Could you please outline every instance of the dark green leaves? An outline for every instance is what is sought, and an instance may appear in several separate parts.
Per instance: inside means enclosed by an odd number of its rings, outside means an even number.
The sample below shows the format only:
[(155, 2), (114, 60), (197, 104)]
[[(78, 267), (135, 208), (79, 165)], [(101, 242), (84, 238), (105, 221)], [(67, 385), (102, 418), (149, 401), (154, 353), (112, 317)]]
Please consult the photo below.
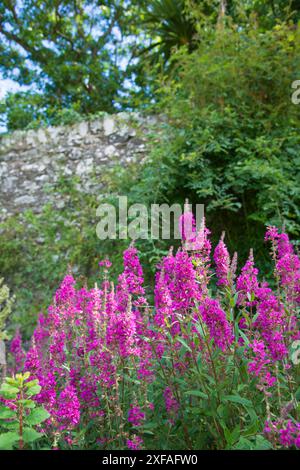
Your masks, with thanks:
[(0, 434), (0, 449), (3, 450), (12, 450), (15, 443), (16, 444), (18, 442), (19, 438), (18, 434), (15, 432), (8, 432)]
[(16, 374), (16, 376), (6, 378), (0, 389), (0, 395), (10, 402), (6, 405), (0, 405), (0, 449), (11, 449), (15, 447), (22, 449), (41, 438), (44, 435), (34, 428), (39, 425), (49, 418), (49, 414), (44, 408), (36, 406), (36, 402), (30, 398), (38, 394), (41, 390), (37, 380), (27, 380), (31, 377), (29, 371), (22, 374)]

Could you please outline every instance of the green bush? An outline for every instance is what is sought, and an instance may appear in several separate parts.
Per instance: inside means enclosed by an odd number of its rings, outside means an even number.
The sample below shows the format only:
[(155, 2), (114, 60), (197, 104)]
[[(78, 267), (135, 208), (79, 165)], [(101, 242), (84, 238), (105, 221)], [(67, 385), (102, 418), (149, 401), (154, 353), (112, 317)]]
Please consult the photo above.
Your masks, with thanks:
[(130, 188), (131, 198), (149, 202), (183, 202), (186, 197), (192, 202), (205, 204), (208, 223), (217, 237), (225, 228), (230, 248), (236, 247), (244, 258), (250, 244), (262, 258), (262, 266), (266, 271), (269, 266), (262, 249), (262, 236), (265, 224), (284, 226), (294, 239), (300, 233), (299, 204), (300, 200), (299, 177), (300, 163), (299, 108), (291, 102), (292, 89), (291, 84), (297, 77), (300, 59), (299, 50), (300, 32), (288, 24), (282, 24), (269, 31), (263, 32), (252, 26), (240, 28), (228, 26), (220, 30), (205, 30), (200, 39), (196, 50), (189, 54), (183, 47), (173, 55), (173, 73), (171, 77), (161, 77), (159, 90), (160, 101), (156, 111), (165, 113), (168, 119), (160, 133), (153, 137), (153, 151), (138, 175), (131, 179), (125, 174), (123, 192)]

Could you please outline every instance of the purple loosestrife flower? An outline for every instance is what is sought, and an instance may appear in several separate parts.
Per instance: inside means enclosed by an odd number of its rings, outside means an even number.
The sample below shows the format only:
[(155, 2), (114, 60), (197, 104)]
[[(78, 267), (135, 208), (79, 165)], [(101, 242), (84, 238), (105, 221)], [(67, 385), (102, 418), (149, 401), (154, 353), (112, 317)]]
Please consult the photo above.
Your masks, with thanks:
[(127, 357), (133, 354), (139, 356), (140, 352), (136, 340), (137, 337), (136, 332), (136, 316), (132, 309), (131, 298), (127, 290), (127, 285), (125, 277), (122, 274), (119, 278), (119, 283), (117, 287), (117, 294), (116, 298), (117, 302), (117, 307), (110, 317), (108, 322), (106, 338), (107, 345), (115, 349), (123, 357)]
[(291, 419), (287, 420), (281, 418), (274, 421), (266, 421), (264, 429), (264, 432), (268, 439), (273, 442), (276, 441), (284, 447), (289, 448), (295, 447), (300, 449), (300, 423), (298, 422), (294, 423)]
[(41, 369), (41, 366), (37, 350), (34, 344), (29, 350), (27, 353), (26, 358), (24, 364), (24, 371), (26, 371), (30, 372), (31, 376), (34, 378), (38, 378), (39, 373)]
[(201, 226), (196, 237), (194, 250), (198, 252), (195, 256), (201, 258), (202, 262), (206, 264), (210, 264), (211, 244), (210, 240), (209, 239), (210, 231), (206, 226), (206, 222), (204, 217), (203, 217)]
[(254, 251), (250, 250), (250, 254), (246, 263), (237, 279), (236, 288), (239, 293), (238, 298), (238, 305), (254, 306), (256, 304), (256, 300), (254, 298), (259, 285), (257, 277), (259, 269), (255, 268), (254, 261), (253, 252)]
[(196, 279), (196, 273), (192, 261), (187, 252), (182, 251), (178, 251), (174, 257), (170, 252), (167, 257), (163, 258), (162, 262), (159, 267), (159, 271), (156, 275), (155, 300), (158, 316), (162, 313), (163, 317), (169, 316), (173, 316), (173, 314), (181, 312), (183, 314), (189, 309), (195, 306), (194, 300), (199, 298), (199, 291)]
[(38, 322), (37, 326), (34, 331), (33, 336), (36, 347), (39, 354), (39, 358), (43, 356), (43, 351), (45, 350), (47, 341), (49, 337), (49, 319), (47, 318), (42, 314), (40, 314), (38, 318)]
[(179, 250), (174, 257), (171, 251), (168, 256), (164, 257), (160, 265), (158, 266), (159, 270), (156, 274), (155, 292), (155, 303), (156, 311), (154, 319), (155, 323), (161, 328), (160, 333), (164, 334), (169, 331), (173, 337), (180, 334), (181, 330), (181, 324), (186, 322), (190, 312), (195, 306), (195, 300), (199, 299), (200, 295), (196, 277), (196, 272), (193, 266), (192, 260), (187, 252)]
[(129, 291), (127, 279), (125, 273), (122, 273), (118, 278), (118, 283), (116, 287), (116, 292), (115, 301), (116, 301), (114, 313), (115, 313), (117, 309), (119, 312), (124, 312), (127, 310), (129, 301), (131, 304), (131, 299), (132, 299), (131, 295)]
[(103, 351), (97, 355), (97, 360), (92, 363), (92, 365), (97, 366), (98, 364), (99, 370), (99, 382), (103, 388), (110, 388), (115, 385), (116, 381), (116, 366), (113, 361), (113, 357), (111, 353), (107, 351)]
[(65, 350), (65, 346), (66, 334), (64, 330), (57, 330), (52, 334), (50, 339), (51, 343), (49, 347), (49, 351), (52, 358), (53, 358), (57, 365), (61, 366), (60, 365), (65, 362), (66, 358)]
[(177, 416), (180, 406), (178, 402), (174, 396), (174, 394), (171, 388), (170, 387), (166, 387), (163, 394), (165, 402), (166, 412), (174, 417), (178, 417)]
[[(47, 371), (44, 371), (39, 374), (39, 383), (41, 387), (41, 391), (36, 397), (36, 401), (44, 406), (46, 410), (50, 413), (51, 416), (55, 416), (57, 400), (56, 391), (57, 386), (56, 379), (54, 374), (51, 370)], [(51, 418), (48, 419), (47, 424), (51, 425)]]
[(294, 301), (300, 305), (300, 261), (298, 257), (294, 254), (287, 253), (278, 260), (276, 265), (276, 269), (280, 279), (281, 286), (286, 288), (287, 292), (287, 297), (290, 302)]
[(58, 305), (62, 303), (67, 304), (69, 300), (72, 300), (75, 294), (75, 285), (76, 281), (74, 279), (71, 275), (67, 275), (64, 279), (60, 286), (55, 295), (55, 300)]
[(81, 400), (85, 403), (86, 408), (91, 410), (100, 407), (100, 402), (97, 396), (97, 378), (94, 374), (90, 376), (84, 376), (79, 379), (78, 390), (79, 388), (79, 396)]
[(267, 352), (265, 343), (261, 340), (255, 340), (249, 346), (253, 353), (252, 361), (248, 365), (248, 371), (259, 379), (259, 389), (264, 388), (263, 389), (272, 387), (276, 382), (276, 378), (272, 376), (269, 370), (269, 367), (272, 363)]
[(273, 226), (268, 226), (267, 229), (265, 236), (265, 241), (271, 241), (273, 246), (273, 248), (277, 253), (278, 258), (281, 258), (287, 254), (293, 254), (293, 248), (289, 240), (289, 238), (287, 234), (283, 233), (279, 233), (277, 228)]
[(174, 308), (177, 310), (182, 310), (184, 311), (193, 307), (195, 299), (199, 298), (199, 293), (198, 286), (196, 280), (196, 273), (191, 259), (186, 252), (178, 251), (175, 256), (174, 263), (173, 281), (174, 281), (171, 285), (174, 290), (172, 290), (173, 302)]
[(103, 267), (109, 269), (112, 265), (112, 264), (108, 259), (104, 259), (106, 260), (103, 260), (98, 263), (100, 267)]
[(276, 227), (268, 227), (264, 240), (271, 241), (272, 244), (274, 257), (276, 265), (276, 273), (279, 278), (281, 286), (286, 289), (287, 296), (287, 300), (292, 303), (295, 302), (298, 304), (300, 303), (300, 258), (294, 253), (294, 249), (286, 233), (279, 233)]
[(126, 443), (128, 448), (128, 449), (133, 450), (140, 450), (143, 444), (143, 439), (136, 435), (134, 435), (130, 438), (132, 439), (127, 439)]
[[(106, 339), (108, 345), (115, 345), (122, 357), (127, 357), (131, 355), (141, 356), (141, 351), (138, 343), (137, 324), (136, 324), (141, 306), (147, 306), (147, 300), (143, 297), (144, 292), (143, 283), (143, 272), (137, 254), (136, 248), (131, 247), (124, 252), (124, 272), (119, 276), (116, 291), (116, 295), (114, 299), (115, 307), (109, 316)], [(134, 306), (132, 306), (132, 297), (134, 300)]]
[(141, 426), (145, 418), (145, 413), (141, 411), (140, 407), (139, 407), (135, 405), (130, 405), (130, 408), (128, 414), (128, 422), (129, 422), (134, 426)]
[(137, 344), (136, 321), (136, 317), (131, 305), (130, 298), (128, 304), (126, 311), (123, 313), (120, 325), (119, 336), (119, 340), (120, 356), (126, 357), (130, 355), (134, 355), (138, 357), (140, 356), (140, 350)]
[(173, 303), (170, 290), (166, 281), (165, 280), (165, 272), (162, 270), (156, 273), (155, 294), (155, 302), (156, 312), (154, 316), (154, 320), (157, 325), (162, 328), (166, 325), (166, 321), (172, 322), (171, 321), (174, 309), (173, 307)]
[(16, 411), (18, 408), (17, 404), (12, 400), (3, 398), (4, 397), (0, 396), (0, 404), (8, 408), (9, 410)]
[(231, 325), (226, 318), (226, 314), (221, 307), (219, 301), (209, 298), (205, 298), (199, 308), (200, 313), (202, 318), (204, 322), (207, 326), (209, 331), (210, 339), (213, 339), (216, 346), (218, 346), (223, 352), (227, 349), (233, 341), (233, 330)]
[(136, 336), (136, 345), (139, 351), (138, 363), (137, 370), (137, 375), (138, 379), (142, 379), (148, 382), (152, 382), (154, 378), (153, 361), (153, 351), (151, 345), (149, 341), (150, 323), (148, 316), (148, 310), (145, 310), (142, 314), (138, 309), (134, 311), (135, 316)]
[(201, 226), (195, 241), (191, 250), (193, 250), (191, 256), (193, 264), (195, 267), (196, 277), (198, 285), (199, 298), (204, 298), (208, 293), (208, 286), (210, 278), (210, 266), (211, 262), (210, 258), (211, 250), (211, 243), (209, 237), (210, 231), (206, 228), (205, 224), (205, 220), (203, 217)]
[(285, 447), (290, 447), (294, 445), (295, 446), (299, 448), (300, 448), (300, 423), (294, 423), (290, 420), (288, 420), (283, 428), (279, 430), (279, 437), (281, 444)]
[(22, 340), (21, 335), (19, 330), (18, 329), (15, 335), (10, 344), (10, 353), (12, 354), (14, 362), (14, 366), (13, 369), (14, 373), (16, 373), (22, 370), (25, 357), (25, 353), (22, 347)]
[(218, 244), (215, 249), (213, 258), (216, 266), (216, 273), (218, 280), (216, 285), (223, 286), (228, 286), (230, 283), (230, 257), (226, 246), (223, 240), (224, 240), (225, 233), (223, 232), (222, 236)]
[(206, 228), (205, 223), (205, 219), (203, 216), (202, 223), (200, 229), (197, 234), (196, 226), (196, 222), (193, 214), (191, 211), (187, 210), (180, 216), (179, 221), (179, 231), (181, 235), (183, 242), (183, 246), (184, 250), (191, 251), (195, 251), (200, 252), (196, 255), (201, 258), (202, 258), (203, 262), (209, 262), (209, 258), (211, 249), (211, 244), (208, 238), (210, 231)]
[(179, 232), (184, 243), (184, 244), (193, 243), (196, 239), (197, 234), (196, 229), (196, 224), (194, 216), (192, 212), (186, 209), (186, 205), (185, 210), (183, 214), (179, 217)]
[(142, 285), (144, 281), (142, 268), (137, 254), (137, 249), (132, 246), (125, 250), (123, 255), (124, 261), (124, 274), (128, 288), (128, 292), (132, 295), (144, 295), (145, 291)]
[(234, 280), (236, 276), (237, 266), (238, 255), (237, 252), (234, 252), (233, 256), (231, 261), (230, 270), (231, 279)]
[(59, 425), (59, 430), (69, 430), (75, 427), (79, 424), (80, 418), (80, 404), (74, 387), (68, 385), (62, 392), (59, 397), (57, 401), (58, 409), (56, 414)]
[(282, 360), (288, 353), (287, 349), (284, 342), (284, 332), (287, 328), (286, 317), (284, 307), (270, 289), (264, 289), (264, 296), (257, 306), (258, 317), (253, 325), (259, 331), (264, 341), (268, 348), (273, 360)]
[[(102, 262), (104, 274), (100, 283), (100, 289), (76, 288), (74, 278), (68, 274), (64, 279), (46, 316), (41, 315), (33, 335), (31, 347), (26, 356), (25, 367), (33, 377), (38, 379), (42, 389), (34, 399), (50, 412), (50, 417), (45, 423), (45, 430), (52, 437), (78, 445), (78, 441), (71, 431), (79, 425), (81, 417), (94, 423), (101, 431), (105, 445), (119, 446), (119, 437), (125, 438), (128, 448), (139, 449), (143, 444), (142, 438), (115, 429), (113, 419), (108, 427), (108, 413), (114, 413), (133, 426), (142, 426), (146, 419), (145, 413), (149, 403), (148, 383), (155, 380), (158, 367), (162, 366), (167, 373), (162, 392), (170, 424), (179, 417), (180, 405), (175, 386), (177, 379), (189, 381), (194, 359), (201, 355), (201, 363), (209, 362), (211, 350), (204, 341), (207, 337), (212, 340), (214, 353), (218, 347), (223, 353), (216, 354), (217, 371), (225, 371), (227, 362), (233, 353), (233, 326), (227, 319), (220, 300), (211, 299), (208, 290), (211, 246), (204, 222), (199, 232), (193, 231), (193, 244), (187, 244), (175, 254), (171, 251), (162, 259), (155, 277), (154, 303), (155, 307), (154, 317), (147, 301), (143, 284), (143, 274), (136, 248), (131, 246), (124, 254), (124, 272), (119, 276), (116, 288), (108, 279), (107, 272), (110, 262)], [(258, 271), (255, 267), (252, 251), (237, 281), (238, 302), (235, 308), (236, 318), (243, 332), (244, 342), (239, 352), (245, 351), (248, 364), (249, 386), (256, 380), (257, 386), (270, 400), (271, 410), (267, 417), (277, 409), (273, 405), (277, 397), (275, 386), (277, 377), (283, 404), (289, 392), (282, 385), (282, 378), (288, 366), (292, 375), (294, 367), (287, 363), (289, 343), (296, 337), (297, 325), (296, 311), (298, 262), (287, 236), (272, 228), (268, 236), (273, 238), (277, 278), (282, 288), (279, 295), (275, 294), (267, 284), (257, 282)], [(236, 269), (236, 254), (231, 261), (222, 237), (214, 252), (218, 287), (233, 287)], [(292, 415), (287, 414), (268, 426), (272, 432), (276, 422), (276, 446), (297, 447), (300, 441), (298, 424), (286, 419)], [(17, 356), (21, 350), (20, 338), (15, 337), (10, 350)], [(127, 417), (124, 413), (124, 395), (131, 402)], [(205, 332), (204, 339), (196, 327), (200, 319)], [(245, 307), (256, 307), (250, 320)], [(121, 381), (125, 370), (131, 379), (124, 382), (125, 390)], [(168, 371), (175, 375), (173, 385), (168, 380)], [(189, 346), (185, 352), (181, 339)], [(246, 348), (246, 334), (251, 344)], [(164, 376), (158, 375), (158, 383)], [(193, 226), (192, 214), (189, 218)]]

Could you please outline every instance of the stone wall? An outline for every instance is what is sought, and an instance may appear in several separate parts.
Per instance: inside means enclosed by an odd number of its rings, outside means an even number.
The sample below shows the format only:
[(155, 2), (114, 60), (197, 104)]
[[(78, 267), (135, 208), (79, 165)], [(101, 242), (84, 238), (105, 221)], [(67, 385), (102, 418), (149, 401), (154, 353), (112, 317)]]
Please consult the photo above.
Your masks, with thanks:
[(89, 193), (98, 193), (103, 187), (102, 177), (106, 169), (117, 163), (124, 165), (134, 161), (141, 161), (146, 153), (146, 136), (156, 119), (149, 117), (142, 117), (137, 114), (120, 113), (88, 122), (84, 121), (71, 126), (51, 127), (44, 129), (24, 131), (17, 131), (0, 139), (0, 220), (6, 219), (9, 215), (21, 212), (27, 209), (31, 209), (36, 213), (40, 212), (45, 204), (53, 201), (58, 209), (63, 207), (65, 202), (61, 195), (55, 192), (55, 188), (59, 179), (77, 177), (77, 189)]

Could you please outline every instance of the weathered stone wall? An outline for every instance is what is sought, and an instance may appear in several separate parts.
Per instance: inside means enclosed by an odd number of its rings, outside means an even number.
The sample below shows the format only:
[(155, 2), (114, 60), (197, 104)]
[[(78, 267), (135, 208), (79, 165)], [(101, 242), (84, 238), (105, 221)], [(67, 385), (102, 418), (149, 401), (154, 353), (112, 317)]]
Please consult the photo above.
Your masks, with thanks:
[(30, 208), (36, 213), (40, 212), (45, 204), (53, 201), (58, 209), (64, 207), (64, 201), (60, 194), (54, 192), (57, 182), (61, 177), (69, 178), (78, 176), (78, 189), (90, 193), (97, 193), (103, 187), (102, 176), (106, 168), (117, 163), (125, 166), (129, 162), (142, 160), (146, 152), (146, 136), (156, 119), (141, 117), (136, 114), (119, 113), (89, 122), (81, 122), (72, 126), (52, 127), (44, 129), (24, 131), (17, 131), (0, 139), (0, 220), (6, 219), (9, 215), (24, 211)]

